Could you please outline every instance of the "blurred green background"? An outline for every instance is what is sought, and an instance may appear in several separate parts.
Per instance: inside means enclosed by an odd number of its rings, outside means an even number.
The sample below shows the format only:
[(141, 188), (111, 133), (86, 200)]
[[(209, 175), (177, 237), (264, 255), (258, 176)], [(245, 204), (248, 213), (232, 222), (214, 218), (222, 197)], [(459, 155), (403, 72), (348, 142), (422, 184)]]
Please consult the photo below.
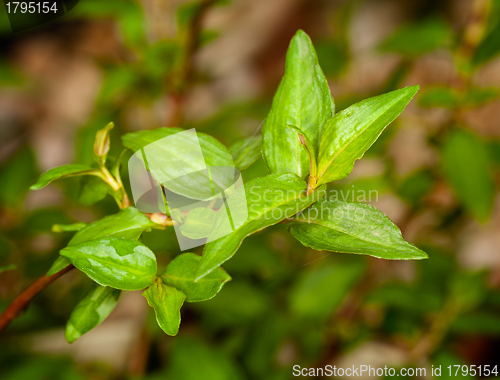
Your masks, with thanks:
[[(181, 126), (211, 134), (228, 146), (257, 132), (266, 115), (283, 71), (285, 51), (293, 34), (301, 27), (312, 37), (339, 111), (359, 100), (408, 85), (420, 84), (422, 89), (400, 118), (390, 125), (348, 178), (330, 186), (330, 192), (340, 191), (351, 200), (363, 191), (372, 191), (370, 203), (387, 214), (401, 229), (404, 237), (429, 253), (429, 260), (418, 262), (390, 262), (367, 257), (313, 251), (302, 246), (279, 225), (247, 238), (234, 258), (223, 266), (234, 279), (213, 300), (183, 306), (180, 334), (169, 338), (156, 325), (153, 312), (138, 292), (126, 292), (107, 321), (71, 345), (64, 341), (64, 325), (71, 311), (92, 284), (82, 272), (69, 273), (43, 291), (0, 338), (0, 380), (117, 379), (129, 378), (190, 380), (291, 379), (293, 364), (305, 367), (368, 365), (395, 368), (461, 364), (494, 365), (500, 362), (500, 208), (498, 204), (500, 149), (500, 1), (480, 0), (335, 0), (208, 0), (193, 2), (178, 0), (81, 0), (74, 10), (47, 25), (13, 35), (2, 4), (0, 15), (0, 311), (33, 279), (45, 273), (72, 235), (51, 233), (53, 223), (90, 222), (118, 210), (112, 199), (87, 190), (87, 179), (66, 179), (37, 192), (27, 192), (39, 173), (66, 162), (91, 163), (95, 131), (114, 120), (110, 155), (119, 154), (121, 133), (164, 126)], [(173, 229), (144, 233), (143, 240), (157, 255), (160, 269), (180, 253)], [(262, 158), (243, 173), (244, 180), (267, 174)]]

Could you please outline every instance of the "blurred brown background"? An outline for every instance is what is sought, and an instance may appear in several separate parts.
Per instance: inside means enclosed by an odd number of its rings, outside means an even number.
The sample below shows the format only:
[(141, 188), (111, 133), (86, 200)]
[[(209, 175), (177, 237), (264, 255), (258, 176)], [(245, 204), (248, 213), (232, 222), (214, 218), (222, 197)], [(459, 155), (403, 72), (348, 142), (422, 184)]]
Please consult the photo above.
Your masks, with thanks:
[[(85, 207), (79, 180), (68, 180), (35, 193), (26, 191), (41, 171), (70, 162), (88, 163), (95, 131), (114, 120), (112, 152), (120, 152), (119, 133), (175, 125), (212, 134), (228, 146), (255, 133), (264, 120), (283, 72), (286, 49), (297, 28), (304, 29), (312, 39), (339, 110), (365, 98), (417, 83), (422, 89), (403, 114), (356, 165), (352, 174), (331, 189), (377, 190), (378, 197), (372, 204), (384, 212), (401, 228), (405, 238), (430, 253), (426, 263), (386, 262), (369, 258), (320, 258), (328, 254), (303, 248), (280, 227), (248, 239), (226, 268), (233, 277), (226, 294), (184, 311), (180, 337), (164, 337), (151, 322), (151, 312), (138, 292), (125, 294), (108, 320), (70, 347), (64, 340), (64, 324), (71, 310), (89, 287), (82, 273), (71, 273), (46, 290), (1, 339), (0, 370), (1, 379), (118, 378), (132, 374), (146, 378), (189, 379), (195, 378), (234, 379), (289, 379), (293, 364), (316, 366), (334, 363), (344, 367), (355, 364), (428, 367), (432, 364), (497, 364), (500, 356), (500, 211), (498, 201), (500, 150), (500, 60), (495, 53), (500, 43), (500, 2), (485, 0), (351, 0), (248, 0), (187, 2), (162, 0), (116, 1), (81, 0), (75, 9), (57, 20), (28, 31), (12, 34), (3, 9), (0, 26), (0, 265), (15, 264), (17, 269), (0, 273), (1, 309), (33, 279), (45, 272), (71, 235), (50, 233), (52, 223), (94, 220), (117, 209), (110, 199)], [(310, 289), (304, 277), (325, 266), (358, 259), (367, 265), (363, 275), (344, 284), (326, 282)], [(155, 234), (144, 238), (164, 265), (179, 252), (173, 233)], [(308, 294), (320, 304), (333, 296), (340, 300), (319, 318), (303, 315), (295, 300)], [(457, 153), (449, 143), (456, 132), (471, 136), (472, 145)], [(249, 178), (267, 173), (261, 159), (244, 174)]]

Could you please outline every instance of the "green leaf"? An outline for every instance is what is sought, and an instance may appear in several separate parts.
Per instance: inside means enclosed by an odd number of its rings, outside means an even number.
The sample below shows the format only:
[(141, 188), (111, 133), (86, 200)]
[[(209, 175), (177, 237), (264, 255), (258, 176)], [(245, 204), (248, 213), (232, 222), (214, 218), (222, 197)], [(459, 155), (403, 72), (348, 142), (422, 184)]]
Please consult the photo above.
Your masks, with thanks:
[(419, 86), (411, 86), (382, 95), (363, 100), (338, 113), (325, 124), (321, 138), (318, 157), (318, 185), (345, 178), (352, 170), (355, 161), (363, 156), (365, 152), (377, 139), (382, 132), (404, 109), (419, 89)]
[(500, 336), (500, 317), (497, 313), (489, 312), (474, 312), (468, 313), (458, 316), (456, 320), (451, 324), (451, 331), (461, 334), (479, 335), (480, 334), (490, 336)]
[(418, 99), (419, 106), (428, 108), (431, 107), (438, 107), (451, 109), (456, 108), (459, 104), (459, 93), (455, 89), (448, 87), (437, 86), (433, 87), (426, 88), (422, 91)]
[(480, 43), (476, 49), (472, 58), (471, 63), (476, 67), (486, 63), (496, 57), (500, 52), (500, 45), (498, 42), (500, 39), (500, 20), (497, 23), (485, 37)]
[(450, 300), (456, 309), (462, 311), (475, 310), (483, 301), (487, 295), (487, 281), (485, 273), (479, 272), (476, 273), (472, 272), (457, 272), (453, 274), (449, 284), (449, 290)]
[(451, 31), (448, 25), (440, 20), (432, 19), (405, 26), (399, 29), (387, 38), (379, 47), (383, 52), (393, 52), (409, 58), (414, 58), (441, 47), (447, 47), (451, 40)]
[(146, 298), (149, 305), (154, 308), (157, 322), (161, 329), (168, 335), (174, 336), (178, 333), (181, 319), (180, 313), (180, 309), (186, 297), (185, 294), (173, 287), (165, 285), (162, 281), (157, 281), (143, 292), (143, 296)]
[[(122, 137), (123, 144), (135, 152), (141, 151), (138, 157), (142, 161), (146, 160), (145, 165), (146, 169), (150, 171), (155, 179), (173, 192), (195, 199), (204, 199), (209, 197), (199, 195), (210, 189), (211, 177), (206, 167), (234, 167), (232, 157), (227, 148), (211, 136), (201, 133), (196, 133), (197, 139), (193, 138), (191, 134), (187, 133), (176, 135), (180, 132), (188, 132), (178, 128), (161, 128), (153, 130), (143, 131), (127, 134)], [(148, 145), (166, 137), (171, 137), (172, 141), (147, 147)], [(220, 185), (223, 188), (230, 187), (233, 183), (229, 181)]]
[(49, 269), (47, 273), (46, 272), (46, 276), (50, 276), (60, 271), (72, 263), (67, 258), (60, 256), (59, 256)]
[(490, 159), (488, 153), (488, 149), (484, 142), (472, 133), (461, 130), (456, 130), (449, 137), (443, 146), (442, 155), (442, 165), (445, 176), (448, 180), (457, 196), (471, 214), (480, 221), (485, 221), (489, 219), (493, 206), (495, 194), (495, 187), (492, 175), (489, 171)]
[(78, 231), (82, 229), (87, 226), (87, 223), (81, 222), (77, 222), (79, 223), (69, 224), (55, 224), (53, 225), (51, 230), (56, 233), (67, 232)]
[(13, 264), (9, 264), (9, 265), (0, 266), (0, 273), (11, 270), (13, 270), (17, 269), (17, 265)]
[(110, 122), (102, 129), (101, 129), (96, 133), (93, 152), (95, 161), (100, 165), (104, 165), (106, 161), (110, 146), (110, 138), (109, 134), (111, 129), (114, 128), (114, 123)]
[(464, 96), (463, 102), (464, 106), (473, 107), (477, 107), (492, 101), (496, 99), (500, 96), (500, 92), (499, 88), (495, 87), (470, 87), (468, 91)]
[[(143, 232), (157, 226), (151, 220), (132, 206), (122, 210), (116, 214), (107, 216), (79, 230), (73, 237), (67, 245), (70, 246), (95, 239), (106, 237), (119, 237), (132, 240), (138, 240)], [(70, 264), (70, 261), (63, 257), (59, 257), (54, 263), (47, 273), (49, 275), (56, 273)]]
[(182, 224), (185, 222), (186, 218), (181, 210), (177, 209), (173, 209), (170, 213), (171, 213), (171, 218), (175, 221), (180, 224)]
[(296, 284), (291, 290), (290, 297), (290, 304), (292, 311), (301, 317), (316, 318), (323, 318), (332, 314), (339, 306), (352, 287), (365, 271), (365, 266), (363, 262), (356, 261), (351, 263), (325, 263), (311, 271), (305, 272)]
[[(197, 133), (200, 146), (207, 166), (234, 166), (233, 164), (232, 157), (227, 148), (213, 137), (203, 133)], [(184, 132), (185, 130), (178, 128), (169, 128), (165, 127), (155, 129), (125, 134), (122, 138), (123, 145), (135, 152), (154, 142), (163, 138), (168, 137), (180, 132)], [(175, 152), (179, 152), (179, 156), (182, 156), (182, 150), (187, 147), (177, 147)], [(184, 159), (189, 160), (188, 156)]]
[(119, 237), (132, 240), (137, 240), (143, 232), (157, 226), (150, 219), (133, 207), (128, 207), (115, 214), (107, 216), (89, 225), (75, 234), (68, 245), (72, 245), (77, 244), (94, 239), (105, 237)]
[(289, 172), (294, 173), (303, 178), (309, 173), (309, 160), (294, 131), (290, 130), (286, 125), (293, 125), (300, 129), (303, 133), (312, 143), (315, 150), (318, 146), (322, 128), (325, 122), (334, 115), (335, 106), (325, 77), (320, 67), (311, 41), (305, 32), (299, 30), (293, 38), (287, 53), (284, 76), (274, 97), (272, 107), (265, 121), (263, 128), (263, 154), (271, 173)]
[(105, 198), (107, 194), (113, 194), (113, 190), (111, 188), (108, 184), (97, 177), (91, 176), (87, 176), (81, 178), (80, 185), (81, 185), (80, 192), (78, 196), (78, 201), (83, 204), (88, 206), (92, 205)]
[(263, 290), (262, 287), (251, 285), (249, 281), (238, 281), (222, 289), (219, 294), (208, 302), (201, 302), (193, 303), (191, 307), (199, 312), (203, 320), (204, 324), (213, 329), (222, 330), (232, 327), (237, 328), (267, 317), (269, 312), (273, 305), (270, 301), (269, 293)]
[[(434, 356), (433, 354), (432, 366), (437, 369), (437, 367), (441, 369), (439, 376), (434, 376), (434, 378), (438, 378), (444, 380), (453, 380), (459, 377), (463, 380), (472, 380), (476, 378), (476, 377), (471, 376), (471, 372), (469, 372), (469, 368), (468, 364), (462, 358), (451, 352), (444, 351), (436, 353)], [(493, 365), (487, 368), (493, 371)], [(495, 378), (489, 377), (493, 380)], [(488, 367), (482, 367), (485, 369)], [(464, 370), (462, 373), (462, 368)]]
[(299, 141), (305, 150), (308, 156), (310, 169), (310, 176), (316, 178), (317, 174), (317, 170), (316, 151), (312, 143), (297, 127), (290, 125), (286, 126), (293, 130), (297, 133)]
[(208, 237), (210, 233), (217, 214), (214, 210), (204, 207), (199, 207), (189, 211), (186, 216), (184, 222), (180, 227), (180, 229), (183, 235), (191, 239), (200, 239)]
[(443, 307), (440, 297), (437, 291), (434, 283), (432, 291), (426, 291), (418, 287), (413, 283), (410, 284), (406, 282), (394, 281), (373, 288), (364, 298), (364, 302), (377, 305), (386, 308), (394, 308), (403, 311), (415, 314), (423, 314), (436, 312)]
[(6, 207), (14, 209), (19, 208), (25, 197), (29, 187), (37, 177), (37, 173), (35, 161), (35, 156), (32, 150), (28, 148), (22, 148), (2, 163), (0, 170), (0, 182), (2, 185), (0, 188), (0, 204)]
[(195, 274), (197, 281), (232, 257), (246, 237), (264, 228), (275, 224), (293, 215), (312, 204), (324, 194), (324, 187), (307, 196), (305, 194), (307, 185), (301, 178), (291, 173), (280, 174), (276, 173), (268, 176), (255, 179), (245, 184), (244, 188), (240, 187), (233, 195), (234, 199), (241, 201), (245, 197), (239, 196), (244, 190), (246, 197), (246, 204), (232, 204), (229, 197), (230, 211), (248, 209), (247, 221), (231, 233), (213, 241), (211, 237), (220, 235), (220, 231), (227, 231), (226, 205), (219, 210), (211, 235), (209, 237), (210, 242), (206, 244), (200, 264)]
[(259, 159), (262, 155), (261, 151), (262, 141), (262, 136), (254, 136), (238, 141), (229, 148), (230, 153), (231, 153), (234, 160), (235, 167), (241, 171), (247, 168)]
[(322, 200), (295, 216), (290, 224), (291, 233), (305, 246), (318, 250), (325, 250), (344, 253), (362, 254), (384, 259), (399, 260), (421, 259), (428, 258), (425, 253), (403, 239), (400, 231), (387, 216), (372, 206), (363, 203)]
[(72, 312), (66, 326), (65, 335), (67, 342), (72, 343), (81, 336), (99, 325), (113, 310), (119, 298), (121, 291), (116, 289), (95, 284), (85, 297), (78, 303)]
[(170, 262), (165, 271), (161, 276), (162, 280), (168, 285), (172, 286), (181, 291), (186, 295), (186, 302), (195, 302), (208, 300), (214, 297), (231, 278), (223, 269), (219, 267), (211, 272), (206, 276), (195, 282), (195, 272), (201, 259), (201, 257), (193, 253), (186, 253), (178, 256)]
[(54, 168), (53, 168), (42, 174), (37, 181), (37, 182), (30, 187), (31, 190), (37, 190), (42, 188), (46, 186), (54, 180), (64, 178), (75, 176), (87, 175), (91, 175), (100, 176), (101, 174), (100, 170), (90, 167), (92, 166), (77, 164), (69, 164)]
[[(158, 379), (193, 380), (242, 380), (250, 378), (243, 374), (233, 357), (228, 351), (214, 344), (210, 345), (208, 339), (196, 338), (193, 333), (191, 336), (179, 336), (172, 343), (172, 347), (168, 368), (166, 373), (161, 375)], [(195, 358), (195, 364), (192, 362)]]
[(421, 170), (413, 173), (406, 177), (399, 186), (398, 190), (398, 194), (403, 198), (412, 204), (416, 204), (421, 201), (424, 196), (431, 190), (434, 184), (434, 178), (429, 170)]
[(98, 284), (124, 290), (138, 290), (143, 289), (153, 283), (156, 275), (157, 266), (155, 256), (152, 251), (142, 244), (135, 241), (121, 238), (107, 237), (84, 242), (79, 244), (69, 246), (60, 251), (60, 254), (70, 260), (72, 264), (83, 272)]
[(455, 109), (461, 107), (478, 107), (499, 97), (499, 89), (492, 87), (488, 87), (484, 88), (474, 87), (469, 88), (466, 93), (462, 93), (453, 88), (441, 86), (425, 88), (420, 95), (418, 100), (421, 107), (439, 107), (451, 109)]

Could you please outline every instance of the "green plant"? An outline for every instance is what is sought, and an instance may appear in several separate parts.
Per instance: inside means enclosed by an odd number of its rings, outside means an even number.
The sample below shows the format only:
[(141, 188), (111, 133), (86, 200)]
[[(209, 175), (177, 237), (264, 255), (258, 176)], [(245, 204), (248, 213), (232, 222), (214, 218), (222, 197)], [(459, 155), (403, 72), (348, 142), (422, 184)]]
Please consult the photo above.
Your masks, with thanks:
[[(247, 220), (232, 233), (206, 244), (202, 256), (191, 253), (181, 254), (169, 263), (164, 272), (158, 276), (155, 253), (139, 240), (143, 232), (153, 229), (163, 229), (181, 223), (189, 235), (189, 223), (199, 223), (200, 217), (154, 213), (143, 213), (131, 206), (120, 172), (125, 151), (112, 160), (108, 160), (112, 124), (97, 132), (93, 149), (94, 165), (71, 164), (52, 169), (41, 175), (31, 189), (41, 189), (56, 179), (75, 176), (90, 176), (98, 181), (87, 181), (87, 189), (98, 199), (109, 193), (121, 211), (90, 224), (54, 225), (53, 232), (77, 231), (48, 272), (24, 291), (0, 316), (0, 331), (49, 283), (76, 266), (97, 284), (75, 308), (66, 327), (66, 339), (71, 342), (101, 323), (113, 309), (122, 290), (145, 290), (143, 295), (154, 309), (159, 326), (169, 335), (177, 335), (180, 322), (180, 308), (184, 302), (196, 302), (212, 299), (231, 278), (220, 266), (234, 255), (246, 237), (269, 226), (282, 222), (287, 223), (292, 234), (304, 245), (319, 250), (368, 255), (384, 259), (405, 260), (428, 258), (425, 253), (403, 239), (399, 230), (384, 214), (368, 204), (325, 199), (326, 184), (346, 177), (351, 171), (356, 160), (361, 158), (382, 132), (404, 109), (418, 90), (418, 86), (408, 87), (362, 101), (337, 113), (326, 80), (318, 63), (314, 48), (309, 38), (302, 30), (292, 40), (287, 54), (285, 72), (264, 125), (261, 146), (259, 137), (240, 143), (230, 151), (212, 137), (201, 133), (197, 135), (208, 166), (233, 165), (242, 170), (258, 159), (261, 149), (271, 174), (254, 179), (244, 185), (248, 214)], [(135, 151), (159, 139), (182, 130), (161, 128), (122, 136), (123, 145)], [(188, 149), (184, 155), (177, 158), (185, 162), (192, 160)], [(183, 193), (183, 185), (177, 183), (171, 191)], [(232, 196), (244, 190), (239, 187)], [(214, 224), (216, 230), (218, 221), (216, 217)]]

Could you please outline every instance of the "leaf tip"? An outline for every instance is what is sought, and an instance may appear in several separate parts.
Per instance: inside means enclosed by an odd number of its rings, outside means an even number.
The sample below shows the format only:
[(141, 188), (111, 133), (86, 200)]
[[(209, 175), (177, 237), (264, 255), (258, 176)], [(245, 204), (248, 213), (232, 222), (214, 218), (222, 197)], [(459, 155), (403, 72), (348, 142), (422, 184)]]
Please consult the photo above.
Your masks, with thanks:
[(413, 255), (411, 258), (413, 260), (418, 260), (429, 259), (429, 257), (427, 253), (414, 246), (413, 245), (414, 250)]
[(71, 344), (72, 343), (76, 341), (81, 335), (79, 331), (75, 328), (71, 322), (68, 322), (66, 326), (65, 333), (65, 338), (67, 342)]
[(409, 91), (407, 92), (412, 94), (412, 98), (420, 89), (420, 85), (414, 85), (412, 86), (408, 86), (406, 89)]

